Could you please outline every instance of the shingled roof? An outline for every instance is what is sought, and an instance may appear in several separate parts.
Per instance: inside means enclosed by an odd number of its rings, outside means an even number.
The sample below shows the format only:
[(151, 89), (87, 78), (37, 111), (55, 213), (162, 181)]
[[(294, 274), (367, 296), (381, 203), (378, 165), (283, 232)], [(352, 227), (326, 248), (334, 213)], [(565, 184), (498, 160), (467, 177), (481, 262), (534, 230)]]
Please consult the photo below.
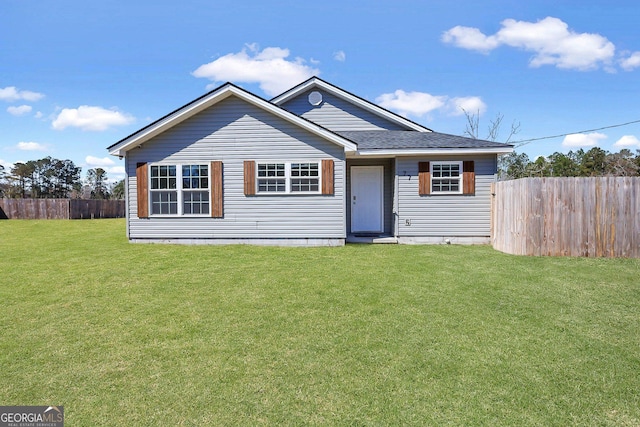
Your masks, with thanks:
[(358, 145), (358, 150), (395, 149), (470, 149), (503, 148), (510, 149), (513, 145), (459, 136), (435, 132), (399, 131), (380, 130), (378, 131), (347, 131), (335, 132)]

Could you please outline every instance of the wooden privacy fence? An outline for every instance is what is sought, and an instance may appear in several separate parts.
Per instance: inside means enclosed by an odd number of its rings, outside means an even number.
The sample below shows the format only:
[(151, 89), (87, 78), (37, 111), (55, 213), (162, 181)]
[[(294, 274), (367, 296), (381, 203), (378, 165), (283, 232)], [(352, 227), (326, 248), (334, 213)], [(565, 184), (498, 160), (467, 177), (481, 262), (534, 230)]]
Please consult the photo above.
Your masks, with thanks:
[(493, 183), (492, 188), (493, 195), (491, 232), (493, 248), (507, 253), (521, 255), (579, 256), (588, 257), (629, 257), (640, 258), (640, 177), (596, 177), (592, 178), (529, 178)]
[(117, 218), (125, 216), (125, 204), (124, 200), (95, 200), (73, 199), (0, 199), (0, 219), (80, 219), (103, 218)]

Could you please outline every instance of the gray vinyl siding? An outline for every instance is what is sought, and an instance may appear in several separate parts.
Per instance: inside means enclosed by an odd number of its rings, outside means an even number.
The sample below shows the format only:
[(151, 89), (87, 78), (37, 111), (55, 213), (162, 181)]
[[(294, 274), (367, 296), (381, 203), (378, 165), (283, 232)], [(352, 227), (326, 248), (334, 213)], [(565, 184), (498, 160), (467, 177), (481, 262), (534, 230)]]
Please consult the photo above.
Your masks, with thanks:
[[(313, 122), (333, 131), (387, 130), (408, 130), (408, 129), (370, 112), (327, 92), (320, 90), (314, 88), (284, 103), (282, 107)], [(308, 97), (309, 93), (316, 90), (322, 93), (323, 97), (323, 101), (320, 105), (316, 106), (311, 105), (308, 101)]]
[[(384, 185), (383, 191), (384, 227), (384, 234), (393, 235), (394, 212), (393, 214), (394, 168), (393, 159), (350, 159), (347, 163), (347, 168), (354, 166), (384, 166), (383, 186)], [(351, 191), (350, 168), (347, 174), (346, 189), (347, 199), (347, 232), (351, 233)]]
[[(128, 178), (128, 227), (130, 239), (169, 239), (186, 238), (190, 239), (241, 238), (345, 238), (344, 153), (342, 148), (246, 102), (234, 97), (230, 97), (165, 132), (127, 153), (126, 166)], [(211, 161), (223, 161), (224, 218), (198, 217), (152, 217), (144, 220), (137, 217), (136, 182), (136, 162), (143, 162), (161, 164), (207, 164)], [(245, 196), (243, 161), (319, 161), (323, 159), (333, 159), (335, 172), (335, 195), (267, 195)]]
[[(397, 204), (398, 222), (398, 236), (405, 237), (490, 237), (490, 216), (491, 202), (490, 185), (495, 180), (496, 166), (496, 155), (490, 155), (479, 157), (462, 157), (458, 156), (442, 157), (409, 158), (398, 158), (396, 163), (398, 186)], [(476, 188), (474, 196), (462, 195), (431, 195), (419, 196), (418, 191), (418, 162), (423, 161), (449, 161), (474, 160)], [(407, 225), (406, 220), (410, 220), (411, 225)]]

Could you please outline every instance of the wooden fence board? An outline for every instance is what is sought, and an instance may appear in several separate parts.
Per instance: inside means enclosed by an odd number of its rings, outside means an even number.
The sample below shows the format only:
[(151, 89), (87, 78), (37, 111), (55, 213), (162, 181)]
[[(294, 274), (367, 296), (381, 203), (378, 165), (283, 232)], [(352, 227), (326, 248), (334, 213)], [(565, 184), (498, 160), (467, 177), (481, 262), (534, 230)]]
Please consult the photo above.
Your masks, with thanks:
[(493, 247), (499, 250), (512, 254), (531, 255), (606, 257), (629, 257), (640, 258), (640, 177), (599, 177), (595, 178), (529, 178), (495, 183), (492, 189), (493, 198), (491, 226)]
[(112, 218), (124, 217), (125, 207), (124, 200), (96, 200), (70, 199), (70, 219)]
[(93, 200), (71, 199), (0, 199), (0, 219), (77, 219), (100, 218), (116, 218), (125, 216), (125, 204), (124, 200)]

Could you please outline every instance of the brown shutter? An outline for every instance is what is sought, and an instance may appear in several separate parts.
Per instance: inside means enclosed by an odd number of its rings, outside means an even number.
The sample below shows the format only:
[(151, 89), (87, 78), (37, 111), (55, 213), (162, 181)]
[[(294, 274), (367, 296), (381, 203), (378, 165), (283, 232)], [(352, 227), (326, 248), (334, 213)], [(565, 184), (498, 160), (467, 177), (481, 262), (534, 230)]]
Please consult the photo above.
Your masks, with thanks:
[(138, 218), (149, 218), (148, 209), (148, 193), (149, 195), (148, 170), (147, 163), (137, 163), (136, 168), (136, 175), (137, 197), (137, 214)]
[(255, 182), (256, 184), (255, 165), (255, 161), (244, 161), (244, 195), (255, 195), (256, 193)]
[(475, 178), (474, 165), (474, 161), (463, 161), (463, 194), (468, 195), (475, 195)]
[(326, 160), (322, 160), (322, 195), (334, 195), (334, 161), (330, 159)]
[(211, 197), (212, 203), (211, 216), (214, 218), (223, 218), (223, 163), (220, 161), (211, 161), (211, 190), (212, 194)]
[(429, 195), (430, 193), (431, 182), (430, 169), (430, 162), (419, 162), (419, 174), (418, 178), (419, 190), (419, 195)]

